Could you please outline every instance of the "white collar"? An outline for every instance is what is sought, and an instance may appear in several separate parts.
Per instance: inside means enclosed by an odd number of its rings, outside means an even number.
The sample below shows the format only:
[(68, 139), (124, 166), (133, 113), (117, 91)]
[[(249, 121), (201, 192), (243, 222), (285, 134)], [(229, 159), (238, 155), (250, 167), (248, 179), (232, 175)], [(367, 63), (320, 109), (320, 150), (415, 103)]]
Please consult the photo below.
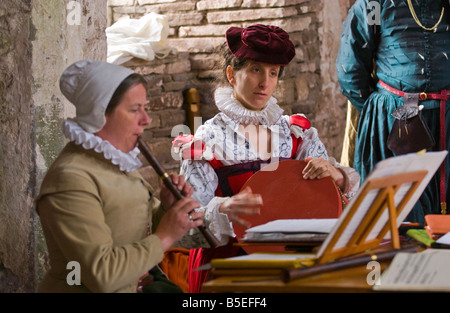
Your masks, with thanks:
[(143, 165), (138, 158), (139, 150), (137, 147), (128, 153), (126, 153), (114, 147), (110, 142), (99, 137), (91, 133), (86, 132), (79, 124), (72, 120), (69, 119), (64, 121), (63, 126), (63, 132), (65, 137), (86, 149), (87, 150), (93, 149), (95, 152), (103, 154), (104, 157), (112, 162), (112, 164), (119, 166), (121, 171), (130, 172), (134, 172)]
[(257, 111), (250, 110), (244, 107), (233, 95), (233, 88), (229, 87), (221, 87), (216, 90), (214, 95), (216, 104), (219, 110), (237, 122), (246, 125), (250, 124), (257, 125), (265, 125), (270, 126), (276, 123), (282, 115), (283, 111), (277, 104), (277, 100), (273, 97), (269, 99), (264, 109)]

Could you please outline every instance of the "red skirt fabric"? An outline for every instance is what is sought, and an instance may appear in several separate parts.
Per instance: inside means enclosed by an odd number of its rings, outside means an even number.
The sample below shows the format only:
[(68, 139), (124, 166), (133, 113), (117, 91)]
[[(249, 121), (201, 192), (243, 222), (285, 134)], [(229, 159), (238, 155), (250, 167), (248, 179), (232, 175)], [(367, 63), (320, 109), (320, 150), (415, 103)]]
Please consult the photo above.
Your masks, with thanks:
[(209, 248), (191, 249), (189, 255), (189, 293), (202, 293), (201, 288), (203, 283), (207, 281), (210, 271), (211, 270), (196, 270), (198, 267), (208, 263), (213, 259), (218, 258), (227, 258), (235, 256), (243, 253), (240, 247), (233, 245), (238, 241), (232, 237), (227, 245), (216, 248)]

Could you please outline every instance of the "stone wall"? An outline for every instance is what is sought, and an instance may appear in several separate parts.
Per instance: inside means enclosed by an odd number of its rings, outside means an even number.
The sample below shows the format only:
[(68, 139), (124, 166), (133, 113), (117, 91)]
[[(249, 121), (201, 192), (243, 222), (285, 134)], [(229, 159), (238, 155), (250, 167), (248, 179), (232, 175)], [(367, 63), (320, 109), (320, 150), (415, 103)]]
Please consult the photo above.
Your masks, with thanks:
[[(61, 122), (65, 118), (74, 114), (73, 106), (67, 102), (59, 91), (58, 79), (63, 70), (71, 63), (82, 58), (106, 60), (106, 36), (104, 32), (107, 20), (106, 0), (90, 1), (85, 0), (71, 1), (65, 0), (31, 1), (1, 0), (0, 5), (0, 102), (0, 292), (33, 292), (47, 266), (47, 253), (38, 218), (34, 210), (33, 201), (39, 190), (40, 183), (48, 167), (66, 143), (61, 131)], [(71, 6), (74, 2), (78, 6)]]
[[(146, 76), (150, 83), (149, 100), (150, 98), (149, 113), (153, 120), (151, 127), (146, 131), (146, 139), (152, 142), (155, 154), (167, 168), (176, 171), (179, 163), (171, 158), (169, 149), (171, 144), (170, 130), (179, 123), (186, 124), (186, 106), (183, 102), (183, 91), (190, 88), (197, 88), (200, 96), (201, 114), (203, 121), (213, 116), (217, 111), (212, 98), (215, 83), (214, 78), (220, 75), (220, 70), (215, 69), (219, 59), (215, 49), (224, 42), (225, 31), (231, 26), (245, 27), (255, 23), (270, 24), (280, 26), (288, 32), (296, 48), (296, 57), (286, 68), (274, 95), (287, 114), (296, 113), (304, 113), (318, 130), (330, 154), (339, 160), (345, 124), (346, 101), (340, 93), (335, 72), (335, 60), (339, 44), (341, 26), (349, 7), (349, 0), (211, 0), (201, 1), (191, 0), (109, 0), (108, 26), (122, 18), (132, 18), (137, 19), (151, 12), (166, 15), (170, 28), (170, 34), (165, 44), (176, 49), (179, 53), (166, 59), (147, 62), (134, 60), (125, 64)], [(144, 169), (149, 179), (158, 182), (150, 169)]]
[(16, 290), (16, 286), (21, 286), (19, 290), (26, 291), (33, 287), (32, 282), (26, 280), (26, 276), (33, 273), (33, 262), (29, 262), (27, 255), (33, 251), (33, 226), (30, 222), (33, 192), (32, 177), (34, 169), (32, 161), (32, 144), (30, 136), (32, 132), (33, 116), (30, 105), (32, 100), (31, 89), (31, 63), (30, 44), (28, 40), (30, 33), (31, 1), (1, 1), (0, 6), (0, 56), (0, 73), (0, 133), (0, 277), (0, 291)]

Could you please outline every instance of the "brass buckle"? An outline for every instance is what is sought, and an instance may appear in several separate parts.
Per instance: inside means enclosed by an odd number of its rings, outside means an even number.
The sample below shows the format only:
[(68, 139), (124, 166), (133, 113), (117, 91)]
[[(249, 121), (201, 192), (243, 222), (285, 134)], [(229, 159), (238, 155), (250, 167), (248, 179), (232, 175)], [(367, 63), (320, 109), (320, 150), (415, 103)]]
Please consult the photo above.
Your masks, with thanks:
[(419, 99), (423, 101), (426, 100), (427, 100), (427, 94), (425, 92), (421, 92), (419, 95)]

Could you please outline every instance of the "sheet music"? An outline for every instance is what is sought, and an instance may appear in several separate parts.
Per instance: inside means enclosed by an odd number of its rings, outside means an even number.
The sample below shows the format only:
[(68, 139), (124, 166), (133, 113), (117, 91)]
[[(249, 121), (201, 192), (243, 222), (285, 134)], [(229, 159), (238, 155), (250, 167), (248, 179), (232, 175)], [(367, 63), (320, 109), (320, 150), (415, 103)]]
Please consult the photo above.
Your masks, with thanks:
[[(369, 241), (371, 239), (375, 239), (378, 235), (389, 219), (389, 214), (387, 210), (385, 210), (368, 237)], [(399, 205), (401, 201), (405, 196), (412, 184), (413, 183), (406, 183), (401, 186), (397, 192), (394, 198), (395, 207)], [(403, 222), (404, 218), (398, 217), (397, 218), (397, 225), (399, 225)], [(390, 238), (390, 232), (389, 230), (384, 239), (386, 239)]]
[[(405, 208), (398, 217), (397, 222), (399, 224), (404, 221), (414, 205), (421, 196), (423, 191), (440, 166), (448, 152), (446, 151), (441, 151), (437, 152), (429, 152), (422, 154), (414, 154), (416, 153), (390, 158), (379, 162), (374, 170), (367, 178), (376, 178), (423, 170), (429, 171), (416, 191), (406, 205)], [(397, 205), (407, 191), (408, 186), (404, 184), (395, 196), (395, 202)]]
[[(427, 170), (428, 172), (417, 189), (400, 214), (397, 219), (397, 224), (400, 225), (404, 220), (413, 207), (436, 172), (447, 154), (447, 150), (446, 151), (430, 152), (422, 154), (409, 154), (390, 158), (379, 162), (363, 183), (359, 190), (362, 191), (367, 184), (367, 180), (371, 179), (384, 177), (422, 170)], [(345, 247), (371, 206), (379, 190), (371, 190), (363, 200), (333, 248), (333, 250)], [(344, 210), (330, 234), (320, 248), (318, 252), (318, 257), (321, 256), (329, 244), (339, 227), (343, 222), (359, 195), (359, 193), (352, 198), (352, 199)], [(368, 239), (376, 238), (383, 227), (389, 219), (389, 214), (386, 210), (369, 235)], [(402, 185), (394, 198), (394, 202), (398, 205), (407, 191), (411, 183)]]
[(400, 253), (396, 255), (391, 263), (381, 276), (380, 280), (374, 287), (375, 290), (385, 290), (410, 291), (414, 290), (419, 291), (450, 291), (450, 270), (448, 266), (448, 261), (450, 257), (450, 250), (440, 249), (428, 249), (420, 253)]
[(371, 190), (366, 196), (362, 202), (359, 208), (355, 213), (348, 224), (349, 225), (354, 225), (354, 228), (348, 227), (344, 230), (340, 237), (335, 246), (336, 249), (340, 248), (345, 247), (347, 243), (350, 239), (355, 231), (356, 227), (360, 224), (374, 200), (377, 194), (377, 190)]

